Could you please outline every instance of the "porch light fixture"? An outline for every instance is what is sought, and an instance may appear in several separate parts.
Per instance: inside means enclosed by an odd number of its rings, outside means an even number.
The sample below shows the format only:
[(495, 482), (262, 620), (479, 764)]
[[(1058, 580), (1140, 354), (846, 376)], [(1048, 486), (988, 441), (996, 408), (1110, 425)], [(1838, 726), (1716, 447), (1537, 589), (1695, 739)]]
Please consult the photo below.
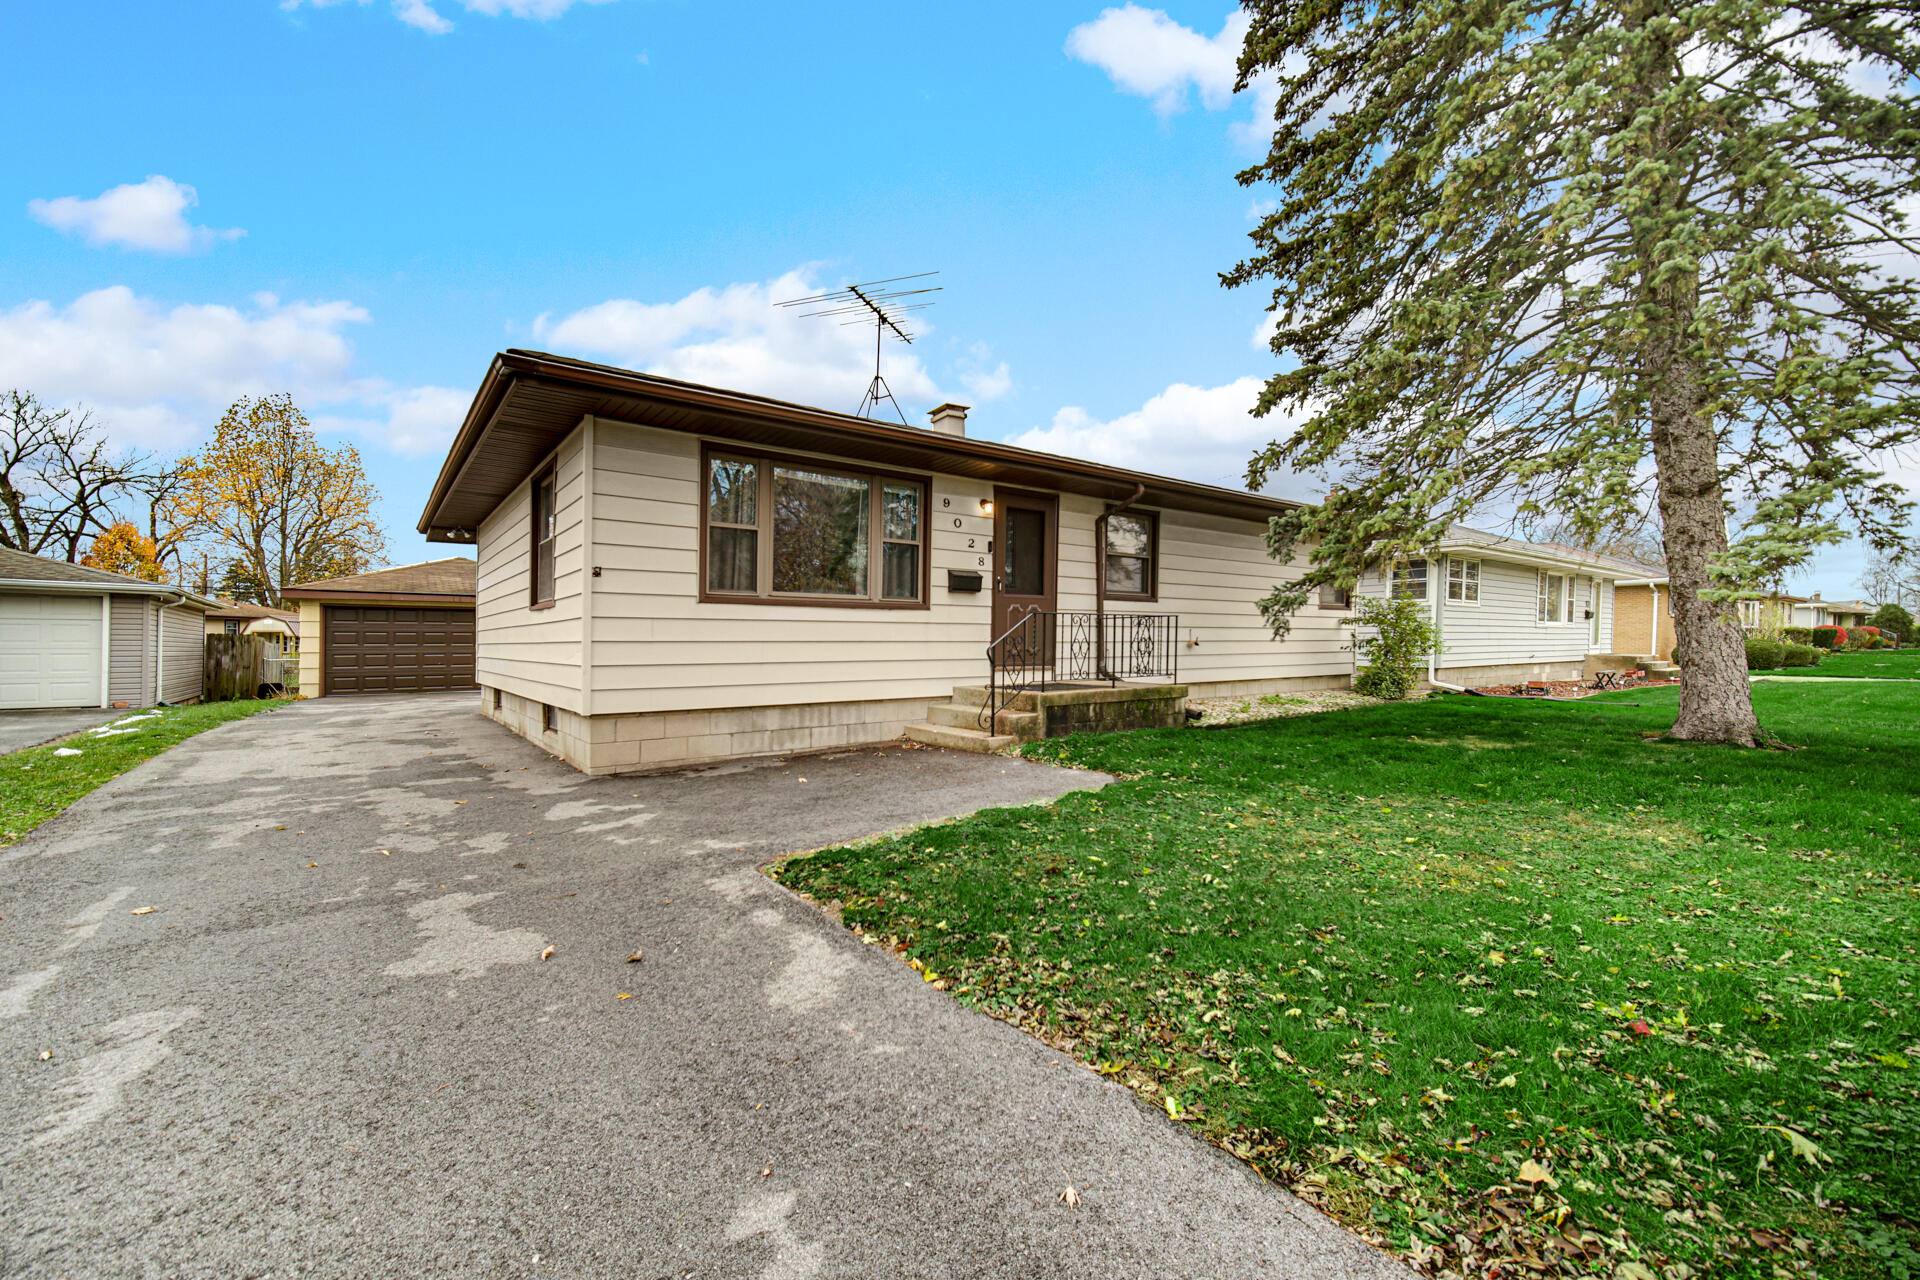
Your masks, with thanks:
[(982, 498), (979, 503), (981, 516), (991, 516), (993, 513), (993, 503), (991, 499), (987, 498)]

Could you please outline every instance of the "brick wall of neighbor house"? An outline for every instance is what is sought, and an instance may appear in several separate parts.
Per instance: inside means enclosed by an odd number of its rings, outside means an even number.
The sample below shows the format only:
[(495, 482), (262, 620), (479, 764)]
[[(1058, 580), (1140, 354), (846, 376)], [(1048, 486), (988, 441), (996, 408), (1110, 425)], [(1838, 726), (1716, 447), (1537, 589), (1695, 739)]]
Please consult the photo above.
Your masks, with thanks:
[(1647, 586), (1620, 586), (1615, 589), (1616, 607), (1613, 634), (1613, 652), (1641, 656), (1656, 656), (1664, 660), (1671, 660), (1674, 641), (1672, 617), (1667, 607), (1667, 588), (1661, 587), (1658, 594), (1657, 640), (1654, 626), (1655, 592)]

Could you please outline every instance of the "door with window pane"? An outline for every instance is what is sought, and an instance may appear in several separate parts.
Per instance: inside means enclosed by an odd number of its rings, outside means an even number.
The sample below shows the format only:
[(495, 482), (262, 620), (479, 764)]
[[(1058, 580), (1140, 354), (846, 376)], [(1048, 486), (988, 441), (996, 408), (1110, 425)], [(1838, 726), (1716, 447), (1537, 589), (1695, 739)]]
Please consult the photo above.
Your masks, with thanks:
[(993, 635), (997, 639), (1028, 613), (1057, 609), (1057, 499), (1051, 496), (996, 488), (994, 496), (994, 552)]

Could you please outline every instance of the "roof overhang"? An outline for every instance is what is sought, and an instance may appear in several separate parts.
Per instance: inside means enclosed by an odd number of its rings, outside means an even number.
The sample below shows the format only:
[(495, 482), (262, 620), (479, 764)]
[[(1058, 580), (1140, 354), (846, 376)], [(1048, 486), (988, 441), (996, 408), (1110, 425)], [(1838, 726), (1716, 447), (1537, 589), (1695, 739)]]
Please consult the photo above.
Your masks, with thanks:
[(1552, 569), (1572, 570), (1595, 577), (1615, 580), (1617, 586), (1622, 582), (1620, 575), (1625, 571), (1596, 558), (1560, 554), (1540, 549), (1537, 544), (1503, 540), (1478, 541), (1451, 537), (1441, 541), (1435, 549), (1440, 553), (1496, 560)]
[(476, 599), (475, 593), (413, 593), (373, 590), (329, 590), (295, 587), (290, 587), (282, 590), (282, 599), (346, 603), (385, 603), (435, 605), (440, 604), (474, 606)]
[(898, 425), (536, 352), (511, 350), (495, 355), (439, 474), (417, 528), (432, 542), (472, 543), (482, 520), (586, 418), (592, 416), (742, 443), (850, 458), (885, 466), (951, 474), (993, 483), (1084, 494), (1113, 502), (1137, 495), (1143, 505), (1265, 521), (1302, 504), (913, 427)]
[(193, 605), (206, 612), (222, 607), (218, 601), (174, 586), (131, 581), (124, 583), (81, 580), (0, 579), (0, 591), (32, 592), (41, 594), (110, 595), (139, 595), (175, 597), (173, 603)]

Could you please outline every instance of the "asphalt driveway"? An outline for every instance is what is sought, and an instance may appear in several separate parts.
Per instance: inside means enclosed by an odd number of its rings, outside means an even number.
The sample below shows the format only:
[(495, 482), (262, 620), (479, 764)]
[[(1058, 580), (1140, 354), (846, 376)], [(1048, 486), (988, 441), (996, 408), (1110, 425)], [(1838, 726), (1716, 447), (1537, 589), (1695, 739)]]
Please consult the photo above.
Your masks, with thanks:
[(80, 709), (0, 710), (0, 755), (34, 746), (87, 729), (117, 717), (135, 713), (124, 710)]
[(1101, 780), (1016, 760), (894, 749), (629, 779), (587, 779), (473, 713), (472, 695), (308, 702), (203, 733), (104, 788), (0, 857), (0, 1274), (39, 1277), (491, 1276), (652, 1277), (1405, 1277), (1392, 1263), (1080, 1066), (949, 999), (757, 873), (772, 855), (990, 805), (1039, 800)]

